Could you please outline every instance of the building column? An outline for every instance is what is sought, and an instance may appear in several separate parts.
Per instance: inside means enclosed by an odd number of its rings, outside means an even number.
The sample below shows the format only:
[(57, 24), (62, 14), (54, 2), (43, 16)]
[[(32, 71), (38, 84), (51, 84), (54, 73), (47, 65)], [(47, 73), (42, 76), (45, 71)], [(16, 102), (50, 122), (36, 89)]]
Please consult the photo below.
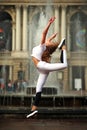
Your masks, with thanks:
[(64, 5), (62, 6), (61, 19), (61, 38), (66, 38), (66, 6)]
[(27, 6), (25, 6), (27, 5), (23, 6), (23, 38), (22, 42), (23, 40), (22, 45), (22, 50), (25, 51), (27, 50), (27, 41), (28, 43), (27, 38), (28, 29), (27, 18)]
[(68, 89), (72, 90), (72, 79), (73, 81), (72, 72), (72, 67), (74, 66), (69, 66), (69, 76), (70, 74), (69, 80), (69, 84), (70, 88)]
[(28, 37), (29, 47), (29, 52), (31, 52), (32, 48), (32, 42), (31, 44), (33, 36), (32, 35), (32, 29), (33, 25), (32, 22), (33, 24), (32, 17), (32, 12), (34, 11), (33, 8), (34, 7), (30, 8), (28, 16), (29, 22), (28, 20), (28, 25), (29, 29), (28, 32), (29, 30), (28, 35), (29, 39)]
[(56, 32), (58, 32), (58, 34), (56, 38), (57, 41), (59, 38), (59, 34), (60, 30), (59, 25), (59, 6), (55, 6), (55, 17), (56, 17), (54, 30)]
[(12, 66), (9, 66), (9, 78), (11, 81), (13, 76), (12, 75)]
[(85, 90), (87, 90), (87, 79), (86, 81), (87, 75), (87, 67), (85, 67)]
[(16, 6), (16, 51), (20, 51), (21, 47), (21, 13), (20, 6)]
[(13, 52), (15, 50), (15, 46), (16, 40), (15, 41), (16, 37), (16, 35), (15, 26), (13, 22), (12, 29), (12, 50)]

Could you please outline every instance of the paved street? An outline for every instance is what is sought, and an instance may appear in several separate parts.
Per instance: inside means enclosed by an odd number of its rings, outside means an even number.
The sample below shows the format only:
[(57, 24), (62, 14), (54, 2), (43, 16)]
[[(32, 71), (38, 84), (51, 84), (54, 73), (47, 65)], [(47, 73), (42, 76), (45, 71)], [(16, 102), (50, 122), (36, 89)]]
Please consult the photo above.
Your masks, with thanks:
[(0, 118), (0, 130), (87, 130), (87, 119), (74, 119), (76, 118), (70, 119), (36, 119), (38, 118), (34, 119), (36, 118), (32, 119), (27, 119), (23, 117), (24, 118), (14, 117), (16, 118), (9, 117), (11, 118), (5, 117), (4, 118)]

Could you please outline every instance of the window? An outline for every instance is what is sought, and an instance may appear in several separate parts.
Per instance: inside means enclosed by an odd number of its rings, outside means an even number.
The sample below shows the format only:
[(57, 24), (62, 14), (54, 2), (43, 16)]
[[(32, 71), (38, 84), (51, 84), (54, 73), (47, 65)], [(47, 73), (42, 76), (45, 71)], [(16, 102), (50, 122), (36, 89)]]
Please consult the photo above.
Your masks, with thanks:
[(12, 25), (11, 21), (12, 21), (11, 17), (8, 13), (4, 12), (0, 12), (0, 51), (7, 50), (11, 51), (12, 47)]
[(87, 51), (87, 15), (82, 12), (78, 12), (76, 13), (71, 17), (70, 22), (70, 33), (71, 45), (70, 49), (71, 47), (71, 51)]
[(19, 80), (23, 80), (24, 78), (24, 74), (25, 76), (24, 71), (20, 70), (19, 72), (18, 70), (18, 78)]
[(79, 67), (75, 66), (73, 67), (72, 68), (72, 85), (74, 90), (85, 90), (85, 79), (84, 74), (85, 76), (85, 71), (83, 70), (85, 70), (83, 66), (77, 66)]

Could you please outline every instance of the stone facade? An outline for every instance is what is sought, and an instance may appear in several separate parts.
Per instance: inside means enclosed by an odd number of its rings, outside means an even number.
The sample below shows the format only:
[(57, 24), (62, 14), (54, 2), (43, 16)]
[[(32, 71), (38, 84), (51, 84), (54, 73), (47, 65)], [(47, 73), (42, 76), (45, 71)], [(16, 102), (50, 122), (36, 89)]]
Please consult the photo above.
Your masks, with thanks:
[[(84, 49), (79, 52), (74, 50), (74, 48), (72, 51), (73, 46), (70, 44), (72, 43), (70, 37), (70, 25), (72, 24), (71, 17), (74, 16), (75, 13), (79, 12), (84, 13), (87, 17), (87, 0), (51, 0), (48, 4), (47, 0), (0, 0), (0, 15), (3, 12), (7, 14), (11, 17), (10, 19), (12, 28), (11, 29), (12, 40), (11, 41), (11, 51), (1, 51), (0, 54), (0, 66), (8, 66), (7, 78), (13, 80), (11, 81), (16, 81), (14, 80), (18, 79), (18, 73), (20, 70), (24, 72), (25, 74), (24, 79), (29, 80), (31, 75), (30, 76), (30, 72), (29, 68), (31, 68), (31, 60), (30, 55), (32, 47), (32, 37), (33, 39), (32, 33), (30, 29), (30, 25), (36, 15), (40, 13), (41, 9), (46, 14), (46, 6), (52, 7), (52, 15), (56, 16), (56, 21), (53, 28), (55, 32), (58, 32), (58, 37), (60, 37), (59, 41), (62, 37), (66, 37), (67, 45), (68, 62), (69, 64), (68, 68), (56, 74), (59, 75), (55, 78), (57, 78), (60, 85), (60, 90), (62, 85), (63, 89), (62, 87), (62, 92), (64, 92), (69, 91), (75, 89), (74, 79), (72, 78), (78, 79), (82, 79), (78, 76), (74, 76), (73, 72), (73, 68), (74, 66), (76, 67), (80, 66), (83, 70), (85, 72), (82, 72), (84, 76), (84, 82), (85, 83), (81, 84), (85, 86), (80, 89), (87, 90), (87, 79), (86, 81), (87, 73), (87, 56), (86, 58), (87, 53), (85, 49), (85, 52)], [(56, 61), (57, 59), (57, 54), (59, 54), (59, 52), (56, 52), (53, 60)], [(48, 15), (50, 15), (50, 12), (48, 12), (47, 11)], [(87, 25), (87, 21), (86, 20), (85, 25)], [(0, 22), (2, 22), (1, 19), (0, 17)], [(86, 27), (86, 31), (87, 33), (87, 29)], [(86, 43), (86, 47), (87, 49), (87, 45)]]

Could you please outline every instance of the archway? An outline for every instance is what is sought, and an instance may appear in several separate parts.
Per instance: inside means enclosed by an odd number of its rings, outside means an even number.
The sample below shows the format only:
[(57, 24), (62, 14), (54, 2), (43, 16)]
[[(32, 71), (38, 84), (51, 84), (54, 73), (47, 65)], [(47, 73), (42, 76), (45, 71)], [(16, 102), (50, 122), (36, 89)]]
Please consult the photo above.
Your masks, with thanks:
[(73, 52), (78, 51), (87, 51), (87, 45), (86, 47), (87, 43), (87, 36), (86, 38), (87, 34), (87, 15), (85, 13), (81, 12), (78, 12), (76, 13), (71, 17), (70, 22), (70, 33), (71, 45), (70, 49), (71, 47), (71, 51), (75, 51)]
[(1, 10), (0, 15), (0, 51), (7, 51), (5, 50), (11, 51), (12, 49), (12, 22), (11, 24), (12, 19), (10, 15), (6, 12), (2, 12)]

